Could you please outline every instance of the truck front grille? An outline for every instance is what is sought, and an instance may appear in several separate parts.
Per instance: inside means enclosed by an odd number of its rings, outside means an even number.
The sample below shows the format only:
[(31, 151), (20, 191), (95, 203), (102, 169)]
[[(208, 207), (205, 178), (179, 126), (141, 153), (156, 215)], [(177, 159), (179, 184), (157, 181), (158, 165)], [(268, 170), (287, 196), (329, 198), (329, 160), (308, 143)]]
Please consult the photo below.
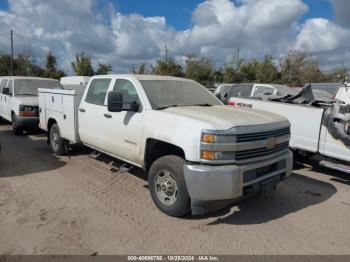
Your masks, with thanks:
[(270, 149), (265, 148), (267, 147), (262, 148), (258, 148), (249, 150), (237, 151), (235, 155), (235, 160), (241, 161), (242, 160), (257, 158), (263, 156), (274, 154), (284, 150), (288, 149), (289, 143), (290, 142), (286, 142), (279, 144)]
[(255, 133), (242, 134), (238, 134), (237, 137), (237, 142), (249, 142), (254, 141), (267, 139), (270, 137), (277, 137), (290, 134), (290, 127), (286, 127), (286, 128), (271, 131)]

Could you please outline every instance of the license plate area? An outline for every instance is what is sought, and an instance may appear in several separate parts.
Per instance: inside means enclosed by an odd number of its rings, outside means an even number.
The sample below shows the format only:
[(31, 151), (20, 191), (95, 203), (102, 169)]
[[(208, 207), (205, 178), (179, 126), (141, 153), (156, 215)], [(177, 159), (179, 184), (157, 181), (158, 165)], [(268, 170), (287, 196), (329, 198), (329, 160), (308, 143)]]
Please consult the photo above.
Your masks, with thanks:
[(275, 189), (277, 185), (280, 181), (280, 176), (278, 175), (276, 176), (274, 176), (261, 182), (260, 183), (260, 194), (265, 195), (271, 194)]

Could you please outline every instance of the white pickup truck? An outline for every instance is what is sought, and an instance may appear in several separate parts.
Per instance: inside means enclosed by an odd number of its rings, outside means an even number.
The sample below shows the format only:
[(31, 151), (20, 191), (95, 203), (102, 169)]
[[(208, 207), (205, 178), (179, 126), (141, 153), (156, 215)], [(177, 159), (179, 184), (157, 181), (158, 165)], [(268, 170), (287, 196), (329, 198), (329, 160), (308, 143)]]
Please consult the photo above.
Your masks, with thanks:
[(67, 152), (69, 143), (80, 143), (136, 166), (140, 167), (147, 171), (150, 191), (153, 200), (159, 209), (169, 215), (178, 217), (188, 213), (200, 214), (227, 206), (244, 195), (259, 192), (271, 192), (280, 181), (290, 175), (292, 167), (292, 155), (288, 148), (290, 133), (290, 124), (285, 118), (274, 114), (247, 109), (238, 109), (226, 107), (212, 94), (196, 82), (186, 79), (162, 76), (138, 75), (108, 75), (92, 77), (84, 92), (73, 90), (53, 90), (43, 89), (39, 90), (40, 127), (48, 132), (48, 140), (54, 153), (61, 155)]
[(350, 173), (350, 168), (349, 164), (350, 158), (350, 118), (349, 87), (345, 86), (339, 88), (338, 92), (336, 97), (337, 101), (331, 100), (318, 101), (314, 96), (312, 92), (311, 85), (296, 95), (288, 95), (284, 97), (275, 98), (271, 97), (259, 98), (249, 98), (231, 97), (229, 101), (229, 105), (241, 108), (250, 108), (277, 113), (287, 118), (291, 124), (291, 132), (290, 147), (300, 151), (315, 154), (317, 153), (329, 158), (320, 162), (321, 165), (338, 170), (343, 172)]

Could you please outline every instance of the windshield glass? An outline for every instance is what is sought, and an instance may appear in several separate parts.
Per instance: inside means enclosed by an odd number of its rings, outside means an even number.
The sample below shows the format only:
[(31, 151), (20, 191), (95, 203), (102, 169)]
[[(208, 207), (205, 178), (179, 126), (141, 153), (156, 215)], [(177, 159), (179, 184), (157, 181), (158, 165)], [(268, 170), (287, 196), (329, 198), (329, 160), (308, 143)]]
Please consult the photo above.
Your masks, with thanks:
[(27, 79), (15, 79), (14, 86), (14, 95), (16, 96), (27, 95), (38, 96), (38, 89), (41, 88), (52, 89), (57, 88), (62, 89), (62, 87), (59, 82), (60, 81), (51, 80), (47, 80)]
[(166, 107), (175, 106), (183, 106), (206, 105), (221, 105), (221, 102), (212, 94), (199, 84), (195, 82), (188, 81), (174, 80), (142, 80), (141, 83), (146, 93), (151, 104), (153, 109), (158, 109)]

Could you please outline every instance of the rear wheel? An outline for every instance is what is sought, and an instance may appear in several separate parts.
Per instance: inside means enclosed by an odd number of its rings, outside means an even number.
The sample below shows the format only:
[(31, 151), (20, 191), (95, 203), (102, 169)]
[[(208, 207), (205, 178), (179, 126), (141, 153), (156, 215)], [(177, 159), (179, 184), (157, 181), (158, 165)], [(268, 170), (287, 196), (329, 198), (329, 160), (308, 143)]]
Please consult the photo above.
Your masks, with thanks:
[(51, 126), (49, 137), (51, 150), (57, 155), (59, 155), (59, 156), (67, 154), (68, 150), (68, 142), (64, 139), (61, 136), (59, 127), (57, 123), (56, 123)]
[(190, 198), (187, 189), (183, 172), (183, 165), (185, 164), (185, 160), (177, 156), (169, 155), (170, 156), (165, 156), (158, 159), (153, 163), (150, 169), (148, 179), (151, 195), (154, 202), (161, 211), (171, 216), (180, 217), (190, 212)]
[(23, 133), (23, 128), (19, 127), (18, 126), (16, 118), (16, 116), (13, 112), (11, 117), (12, 125), (13, 133), (16, 135), (22, 135)]

